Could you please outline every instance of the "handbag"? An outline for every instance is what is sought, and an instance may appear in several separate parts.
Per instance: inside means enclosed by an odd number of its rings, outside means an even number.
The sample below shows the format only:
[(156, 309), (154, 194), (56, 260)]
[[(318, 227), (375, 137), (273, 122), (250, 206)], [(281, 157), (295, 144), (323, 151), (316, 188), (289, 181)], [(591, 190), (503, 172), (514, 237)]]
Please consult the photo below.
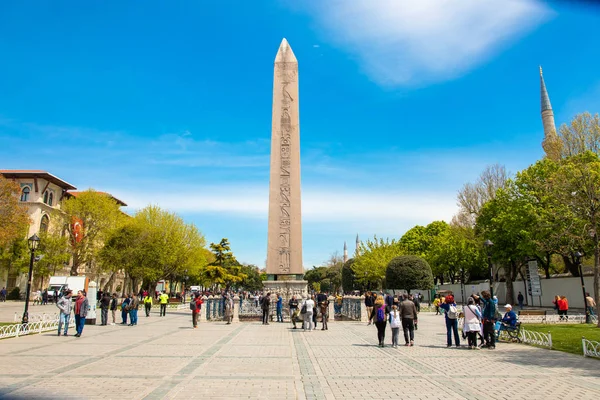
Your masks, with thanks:
[(307, 312), (307, 308), (306, 304), (304, 304), (301, 309), (300, 313), (302, 314), (306, 314)]

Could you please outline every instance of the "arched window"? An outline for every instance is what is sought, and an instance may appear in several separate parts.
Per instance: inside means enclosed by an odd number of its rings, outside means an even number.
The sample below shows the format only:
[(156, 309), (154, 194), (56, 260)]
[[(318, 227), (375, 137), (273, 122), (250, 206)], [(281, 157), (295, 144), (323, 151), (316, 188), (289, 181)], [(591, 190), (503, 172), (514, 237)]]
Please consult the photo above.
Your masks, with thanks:
[(43, 197), (43, 201), (45, 204), (49, 204), (48, 203), (49, 192), (47, 191), (45, 192), (44, 193)]
[(49, 217), (45, 214), (44, 214), (41, 219), (40, 226), (40, 232), (48, 232), (49, 224)]
[(24, 186), (22, 190), (20, 201), (25, 202), (29, 201), (30, 188), (28, 186)]
[(53, 206), (53, 194), (51, 191), (49, 195), (48, 204), (49, 206)]

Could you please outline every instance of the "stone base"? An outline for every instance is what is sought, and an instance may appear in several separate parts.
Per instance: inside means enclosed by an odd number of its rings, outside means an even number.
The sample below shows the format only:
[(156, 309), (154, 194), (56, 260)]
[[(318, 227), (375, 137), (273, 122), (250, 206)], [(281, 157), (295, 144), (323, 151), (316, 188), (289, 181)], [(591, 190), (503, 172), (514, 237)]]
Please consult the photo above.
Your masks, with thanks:
[(263, 287), (265, 292), (269, 292), (273, 295), (274, 294), (281, 294), (284, 300), (284, 304), (288, 300), (295, 294), (298, 300), (308, 295), (308, 287), (307, 289), (308, 282), (303, 280), (271, 280), (269, 281), (263, 281)]

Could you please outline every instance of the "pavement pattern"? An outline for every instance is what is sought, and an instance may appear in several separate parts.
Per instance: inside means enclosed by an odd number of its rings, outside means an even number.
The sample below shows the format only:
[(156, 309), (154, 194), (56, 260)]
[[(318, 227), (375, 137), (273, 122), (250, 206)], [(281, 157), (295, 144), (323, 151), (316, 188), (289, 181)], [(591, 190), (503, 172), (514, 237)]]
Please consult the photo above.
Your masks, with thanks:
[[(51, 332), (0, 341), (0, 399), (186, 399), (199, 398), (222, 399), (357, 399), (374, 398), (409, 399), (598, 399), (600, 395), (600, 360), (516, 344), (500, 343), (494, 351), (446, 348), (444, 318), (431, 314), (421, 313), (414, 347), (377, 348), (376, 329), (361, 322), (330, 322), (328, 331), (305, 332), (291, 329), (290, 324), (274, 323), (264, 327), (260, 322), (246, 322), (227, 325), (221, 322), (201, 322), (198, 329), (192, 329), (189, 312), (171, 310), (164, 318), (154, 311), (148, 319), (141, 312), (138, 326), (86, 326), (82, 338), (57, 336)], [(391, 332), (388, 326), (386, 344), (391, 342)]]

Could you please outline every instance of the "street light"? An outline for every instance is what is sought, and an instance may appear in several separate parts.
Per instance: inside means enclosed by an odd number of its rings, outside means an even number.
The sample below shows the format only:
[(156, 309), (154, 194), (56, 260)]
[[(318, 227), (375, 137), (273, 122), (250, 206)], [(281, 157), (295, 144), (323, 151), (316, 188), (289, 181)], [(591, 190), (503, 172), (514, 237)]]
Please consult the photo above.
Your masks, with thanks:
[(587, 306), (586, 297), (586, 293), (583, 274), (582, 267), (582, 261), (583, 255), (581, 252), (577, 251), (572, 254), (576, 264), (578, 268), (578, 271), (580, 276), (582, 289), (584, 309), (585, 315), (585, 319), (586, 323), (589, 323), (589, 314)]
[(40, 242), (40, 238), (35, 234), (28, 239), (28, 246), (31, 252), (28, 276), (28, 279), (26, 291), (26, 298), (24, 311), (22, 319), (22, 324), (24, 325), (28, 324), (28, 310), (29, 300), (31, 289), (33, 266), (35, 255), (35, 251), (39, 246)]
[(484, 246), (485, 246), (487, 250), (488, 264), (489, 273), (490, 287), (491, 298), (493, 299), (494, 295), (493, 282), (493, 271), (491, 257), (492, 253), (491, 252), (492, 246), (494, 245), (492, 241), (488, 239), (484, 242)]

